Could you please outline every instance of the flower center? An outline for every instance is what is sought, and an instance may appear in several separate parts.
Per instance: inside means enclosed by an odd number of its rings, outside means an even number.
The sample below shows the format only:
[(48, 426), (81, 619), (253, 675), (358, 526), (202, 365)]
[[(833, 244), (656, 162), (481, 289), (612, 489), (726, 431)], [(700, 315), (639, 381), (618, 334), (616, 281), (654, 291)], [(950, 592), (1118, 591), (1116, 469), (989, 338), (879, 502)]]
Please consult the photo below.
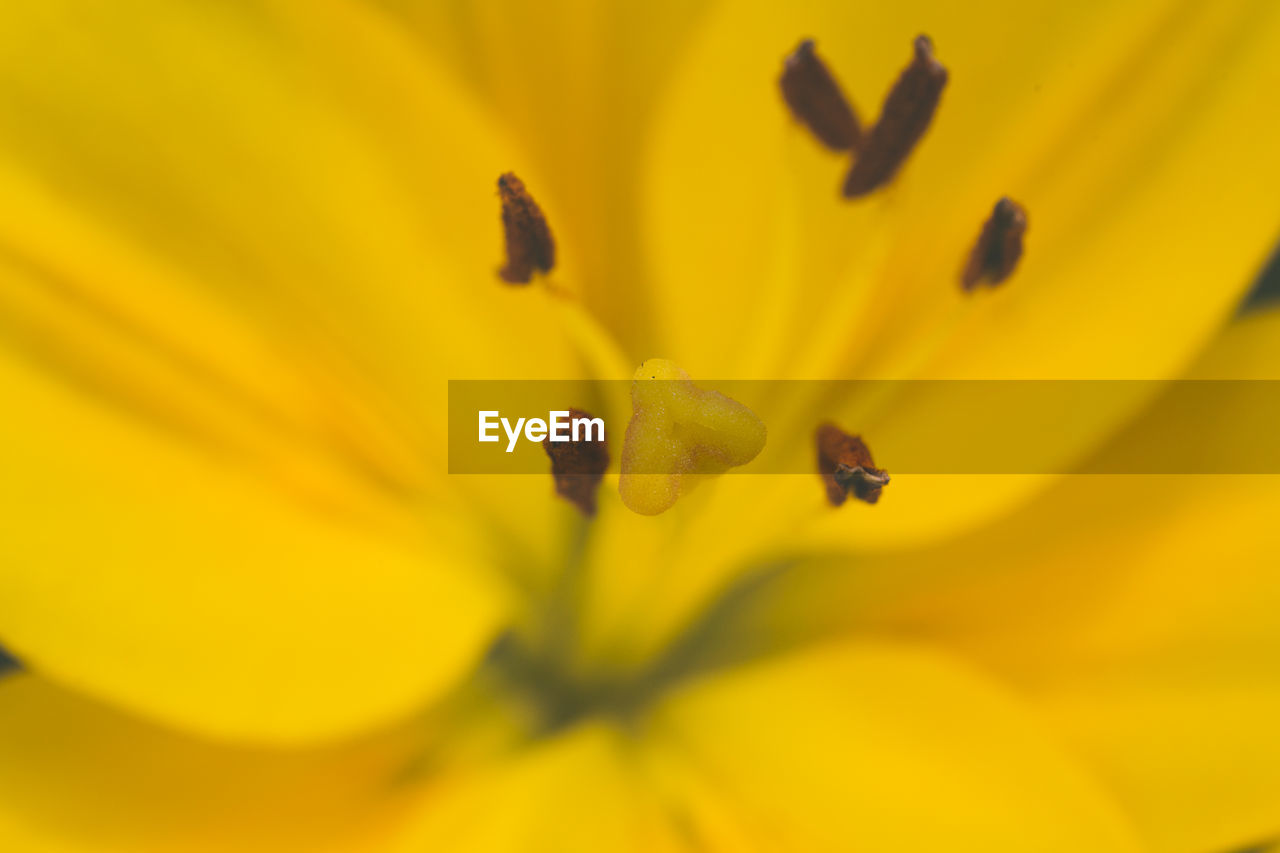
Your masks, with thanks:
[[(764, 448), (766, 427), (750, 409), (720, 393), (695, 387), (688, 374), (668, 360), (650, 359), (635, 374), (632, 389), (633, 412), (623, 445), (619, 491), (625, 505), (637, 513), (654, 516), (667, 510), (704, 478), (750, 462)], [(833, 73), (818, 55), (814, 39), (803, 39), (785, 60), (779, 84), (783, 98), (793, 116), (830, 150), (850, 153), (853, 161), (842, 186), (843, 197), (854, 200), (890, 183), (929, 128), (950, 75), (936, 58), (931, 38), (922, 34), (914, 39), (912, 59), (888, 91), (876, 122), (866, 131)], [(511, 284), (528, 284), (536, 273), (548, 273), (555, 263), (555, 244), (545, 216), (520, 179), (509, 171), (498, 178), (507, 259), (499, 277)], [(816, 429), (817, 464), (830, 504), (840, 507), (850, 495), (867, 503), (876, 504), (890, 475), (875, 466), (865, 442), (829, 423)], [(960, 284), (967, 293), (984, 284), (993, 287), (1011, 277), (1021, 257), (1029, 219), (1022, 205), (1002, 196), (986, 220), (960, 274)], [(609, 463), (608, 449), (601, 444), (546, 442), (556, 491), (590, 517), (596, 513), (598, 488)], [(574, 419), (591, 416), (575, 410)]]
[(587, 717), (601, 716), (624, 720), (634, 717), (658, 689), (656, 678), (643, 677), (611, 681), (574, 679), (553, 659), (525, 645), (512, 633), (500, 639), (490, 651), (486, 665), (505, 693), (533, 710), (533, 726), (539, 734), (551, 734)]

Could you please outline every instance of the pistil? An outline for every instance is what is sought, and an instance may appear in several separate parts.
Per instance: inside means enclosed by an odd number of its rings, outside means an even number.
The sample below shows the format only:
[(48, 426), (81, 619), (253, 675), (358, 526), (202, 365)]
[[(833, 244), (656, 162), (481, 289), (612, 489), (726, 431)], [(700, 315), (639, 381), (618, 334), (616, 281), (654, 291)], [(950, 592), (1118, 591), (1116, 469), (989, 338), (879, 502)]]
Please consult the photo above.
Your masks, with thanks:
[(731, 468), (747, 464), (765, 448), (767, 429), (759, 417), (748, 407), (717, 391), (696, 387), (688, 373), (666, 359), (649, 359), (636, 371), (632, 385), (632, 416), (625, 434), (618, 491), (626, 507), (642, 515), (657, 515), (667, 510), (704, 478), (724, 473)]

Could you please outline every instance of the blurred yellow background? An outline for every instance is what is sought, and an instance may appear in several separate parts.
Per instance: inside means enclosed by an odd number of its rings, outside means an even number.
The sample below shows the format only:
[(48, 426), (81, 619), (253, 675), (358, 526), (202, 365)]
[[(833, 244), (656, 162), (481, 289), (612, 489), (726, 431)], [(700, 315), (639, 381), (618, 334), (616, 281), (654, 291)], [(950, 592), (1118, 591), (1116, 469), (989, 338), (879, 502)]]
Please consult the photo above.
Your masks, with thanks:
[[(1259, 446), (1256, 395), (1227, 395), (1213, 408), (1170, 404), (1170, 381), (1280, 380), (1280, 314), (1265, 296), (1247, 300), (1280, 236), (1275, 94), (1280, 88), (1280, 6), (1270, 0), (775, 2), (744, 0), (47, 0), (0, 4), (0, 669), (0, 850), (18, 853), (354, 853), (358, 851), (899, 851), (1232, 853), (1280, 838), (1280, 479), (1270, 475), (1084, 475), (1149, 449)], [(593, 517), (557, 494), (550, 476), (449, 475), (448, 380), (604, 380), (619, 388), (654, 357), (693, 381), (818, 380), (723, 429), (685, 427), (676, 446), (650, 424), (614, 441)], [(965, 416), (951, 392), (968, 380), (1121, 380), (1080, 418), (1046, 423), (1022, 437), (1060, 465), (1024, 474), (894, 474), (878, 502), (830, 503), (808, 435), (830, 421), (880, 454)], [(832, 153), (791, 114), (778, 86), (786, 57), (807, 37), (872, 138), (901, 119), (893, 93), (924, 33), (947, 77), (936, 112), (901, 94), (919, 130), (895, 175), (864, 198), (841, 198), (844, 177), (874, 143)], [(514, 238), (495, 181), (517, 173), (554, 236), (555, 266), (523, 286), (498, 276)], [(999, 198), (1026, 209), (1025, 251), (999, 286), (962, 288), (961, 274)], [(639, 516), (618, 495), (625, 441), (651, 450), (675, 486)], [(691, 478), (753, 457), (756, 417), (796, 473)], [(913, 395), (847, 394), (835, 380), (922, 381)], [(628, 419), (628, 399), (599, 400)]]

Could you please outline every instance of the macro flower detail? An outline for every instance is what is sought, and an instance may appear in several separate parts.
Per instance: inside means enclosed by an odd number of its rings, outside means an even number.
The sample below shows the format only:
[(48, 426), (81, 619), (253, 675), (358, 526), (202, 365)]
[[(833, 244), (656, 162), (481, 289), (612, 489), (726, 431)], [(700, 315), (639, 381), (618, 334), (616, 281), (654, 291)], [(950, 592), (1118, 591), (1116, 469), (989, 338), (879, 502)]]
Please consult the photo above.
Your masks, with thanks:
[[(0, 709), (0, 850), (24, 853), (734, 852), (1237, 853), (1280, 837), (1278, 476), (1072, 474), (1144, 449), (1259, 443), (1256, 412), (1229, 394), (1218, 407), (1179, 409), (1171, 384), (1280, 381), (1280, 311), (1239, 306), (1275, 247), (1280, 164), (1259, 117), (1272, 115), (1280, 66), (1280, 6), (1268, 0), (1055, 2), (564, 2), (395, 0), (46, 0), (0, 6)], [(451, 381), (561, 383), (548, 403), (630, 428), (604, 448), (520, 445), (530, 475), (449, 474)], [(909, 438), (998, 419), (974, 404), (970, 380), (1101, 385), (1096, 402), (1023, 437), (1030, 465), (1017, 473), (944, 475), (900, 465)], [(833, 91), (847, 104), (886, 104), (835, 156), (810, 117), (839, 113)], [(863, 195), (849, 203), (832, 191), (835, 161)]]
[(833, 424), (826, 423), (819, 426), (815, 435), (817, 451), (817, 468), (826, 489), (828, 501), (834, 506), (841, 506), (849, 495), (870, 504), (878, 502), (884, 487), (890, 480), (888, 473), (875, 467), (870, 451), (860, 437), (845, 433)]
[(535, 272), (549, 273), (555, 264), (555, 243), (543, 212), (520, 180), (514, 173), (505, 173), (498, 178), (507, 257), (507, 263), (498, 275), (509, 284), (528, 284)]
[(750, 462), (764, 448), (767, 430), (764, 423), (746, 406), (714, 390), (700, 389), (694, 384), (689, 374), (667, 359), (648, 359), (636, 371), (632, 385), (632, 412), (624, 441), (619, 491), (624, 505), (643, 516), (663, 513), (704, 479)]
[(822, 143), (834, 151), (855, 150), (861, 141), (862, 129), (856, 114), (828, 69), (817, 54), (814, 39), (804, 39), (786, 59), (780, 85), (783, 96), (793, 115), (805, 124)]
[(934, 57), (932, 42), (926, 35), (919, 35), (914, 42), (913, 59), (895, 83), (885, 100), (879, 117), (869, 132), (844, 183), (843, 193), (846, 198), (856, 198), (879, 188), (893, 178), (930, 125), (948, 79), (948, 72)]
[(1026, 212), (1018, 203), (1003, 196), (996, 204), (990, 216), (984, 224), (961, 276), (961, 283), (964, 291), (971, 291), (983, 283), (992, 287), (1001, 283), (1012, 274), (1023, 252), (1023, 240), (1028, 226)]
[[(574, 504), (588, 517), (594, 516), (597, 508), (597, 490), (609, 464), (608, 442), (603, 438), (595, 442), (585, 437), (564, 443), (554, 442), (550, 436), (543, 441), (544, 449), (551, 461), (554, 485), (557, 494)], [(577, 409), (568, 409), (570, 421), (592, 421), (593, 415)]]
[(806, 125), (823, 144), (834, 151), (854, 151), (854, 162), (845, 180), (842, 191), (844, 197), (851, 199), (866, 195), (891, 181), (929, 127), (948, 79), (947, 70), (934, 58), (932, 41), (925, 35), (918, 35), (913, 43), (913, 59), (887, 94), (877, 122), (864, 134), (853, 107), (828, 68), (816, 54), (814, 40), (805, 38), (786, 59), (780, 85), (783, 96), (794, 117)]

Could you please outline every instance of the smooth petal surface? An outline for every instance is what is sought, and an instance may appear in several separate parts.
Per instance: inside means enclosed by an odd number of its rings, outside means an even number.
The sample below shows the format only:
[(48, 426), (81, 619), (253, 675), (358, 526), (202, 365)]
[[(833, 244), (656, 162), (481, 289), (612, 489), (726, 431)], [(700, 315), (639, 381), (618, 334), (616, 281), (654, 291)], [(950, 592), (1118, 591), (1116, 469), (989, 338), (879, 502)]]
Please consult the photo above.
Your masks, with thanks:
[[(935, 4), (908, 2), (884, 4), (727, 4), (709, 21), (663, 117), (650, 164), (647, 237), (659, 268), (663, 352), (697, 375), (804, 378), (1166, 378), (1177, 374), (1232, 312), (1279, 231), (1280, 162), (1266, 151), (1256, 124), (1280, 71), (1274, 47), (1280, 28), (1275, 9), (1266, 3)], [(950, 418), (956, 401), (933, 387), (904, 382), (878, 397), (822, 395), (818, 388), (794, 387), (785, 426), (766, 418), (771, 436), (803, 434), (829, 419), (862, 436), (895, 478), (876, 507), (826, 508), (814, 478), (780, 477), (727, 481), (681, 532), (689, 547), (629, 585), (617, 558), (597, 584), (603, 599), (630, 604), (642, 631), (656, 634), (650, 601), (675, 602), (658, 621), (680, 621), (765, 555), (820, 551), (912, 549), (991, 522), (1050, 485), (1051, 476), (897, 476), (892, 463), (898, 437), (915, 435), (913, 424)], [(811, 35), (864, 115), (875, 110), (919, 32), (929, 32), (952, 78), (933, 126), (892, 186), (851, 205), (835, 198), (845, 164), (825, 151), (788, 117), (775, 83), (782, 58), (798, 38)], [(1026, 204), (1031, 220), (1026, 257), (1000, 290), (962, 294), (957, 276), (992, 205), (1004, 193)], [(1030, 435), (1047, 471), (1063, 470), (1083, 458), (1151, 401), (1136, 392)], [(803, 465), (813, 450), (806, 440), (787, 450)], [(616, 610), (596, 620), (614, 624)]]
[(0, 549), (0, 637), (36, 670), (132, 708), (224, 736), (287, 738), (325, 736), (408, 712), (444, 689), (477, 655), (507, 606), (484, 572), (514, 564), (550, 565), (563, 524), (547, 483), (522, 482), (527, 503), (479, 484), (444, 481), (446, 378), (575, 375), (583, 368), (571, 329), (590, 325), (541, 287), (515, 291), (497, 283), (501, 238), (493, 180), (513, 167), (538, 187), (537, 178), (446, 76), (378, 15), (346, 2), (185, 5), (146, 1), (55, 2), (0, 10), (0, 381), (6, 411), (0, 496), (8, 522)]
[[(661, 123), (652, 153), (647, 235), (659, 271), (654, 283), (663, 310), (662, 351), (697, 376), (764, 378), (1166, 378), (1180, 372), (1234, 309), (1272, 248), (1279, 227), (1280, 161), (1271, 156), (1256, 125), (1280, 76), (1280, 12), (1266, 2), (1148, 2), (1057, 5), (995, 1), (964, 4), (733, 3), (710, 21)], [(934, 123), (896, 181), (866, 200), (849, 203), (835, 198), (845, 162), (825, 151), (787, 115), (775, 82), (782, 58), (800, 37), (811, 36), (863, 113), (874, 112), (919, 32), (930, 33), (951, 78)], [(903, 544), (983, 523), (1020, 502), (1033, 484), (992, 481), (960, 502), (942, 477), (896, 482), (868, 527), (851, 512), (830, 513), (817, 528), (822, 541)], [(881, 400), (852, 395), (796, 403), (795, 412), (866, 435), (873, 450), (909, 433), (919, 418), (945, 418), (950, 401), (928, 388), (906, 384)], [(995, 291), (961, 292), (958, 275), (995, 200), (1006, 194), (1023, 203), (1031, 217), (1025, 257), (1012, 278)], [(1084, 456), (1149, 400), (1119, 397), (1087, 419), (1042, 437), (1046, 471)], [(707, 144), (731, 133), (733, 144)]]
[(377, 842), (399, 809), (402, 791), (395, 782), (416, 742), (408, 732), (399, 732), (321, 750), (289, 752), (233, 748), (210, 744), (143, 723), (63, 691), (38, 678), (22, 674), (0, 683), (0, 847), (25, 853), (224, 853), (228, 850), (270, 853), (367, 853), (386, 848)]
[(888, 644), (850, 644), (819, 649), (711, 677), (670, 697), (657, 711), (650, 736), (662, 746), (657, 766), (682, 806), (690, 836), (710, 850), (791, 851), (886, 851), (954, 850), (1029, 853), (1138, 850), (1118, 810), (1041, 729), (1029, 712), (980, 676), (933, 652)]
[(493, 768), (420, 805), (415, 827), (396, 850), (574, 850), (839, 851), (866, 847), (887, 851), (938, 849), (1002, 851), (1136, 851), (1120, 813), (1009, 698), (976, 675), (928, 651), (884, 645), (835, 647), (712, 677), (674, 693), (633, 729), (588, 722), (546, 741), (501, 768)]
[[(981, 578), (944, 584), (881, 615), (891, 624), (934, 636), (978, 660), (1033, 696), (1047, 717), (1106, 778), (1156, 850), (1180, 853), (1239, 848), (1280, 833), (1280, 755), (1273, 722), (1280, 709), (1280, 683), (1275, 664), (1280, 651), (1273, 615), (1280, 602), (1280, 582), (1275, 559), (1280, 543), (1273, 521), (1280, 510), (1280, 484), (1274, 476), (1224, 478), (1089, 478), (1095, 482), (1058, 492), (1032, 515), (1011, 519), (1024, 533), (1004, 536), (1008, 548), (1022, 544), (1021, 557), (991, 551)], [(1070, 544), (1048, 534), (1050, 520), (1080, 531), (1080, 541)], [(978, 543), (952, 551), (957, 566), (977, 556)], [(1052, 545), (1036, 548), (1031, 538), (1038, 532)]]
[(46, 370), (11, 360), (0, 361), (0, 392), (16, 405), (0, 423), (0, 445), (5, 472), (0, 501), (7, 528), (0, 544), (0, 639), (28, 665), (60, 681), (168, 721), (224, 736), (287, 739), (327, 736), (408, 714), (442, 692), (477, 659), (507, 607), (496, 580), (446, 554), (464, 552), (458, 544), (418, 532), (416, 517), (384, 510), (371, 519), (344, 504), (312, 503), (244, 471), (224, 457), (113, 410), (85, 391), (51, 381)]
[[(266, 320), (284, 351), (348, 359), (347, 368), (391, 384), (398, 404), (437, 405), (445, 393), (427, 380), (464, 377), (572, 375), (577, 355), (558, 335), (543, 335), (555, 315), (538, 290), (501, 287), (495, 274), (503, 259), (495, 177), (508, 168), (522, 173), (537, 195), (538, 178), (445, 73), (380, 18), (348, 3), (247, 3), (206, 9), (132, 0), (120, 3), (52, 3), (6, 10), (0, 121), (5, 153), (5, 235), (11, 250), (57, 271), (97, 297), (146, 317), (150, 299), (209, 299), (250, 319)], [(556, 205), (540, 199), (554, 224)], [(527, 357), (532, 342), (540, 342), (536, 361)]]
[[(1240, 848), (1280, 834), (1280, 750), (1273, 722), (1280, 710), (1280, 633), (1272, 616), (1280, 606), (1280, 537), (1274, 521), (1280, 511), (1280, 476), (1078, 478), (1057, 489), (1020, 524), (1030, 537), (1055, 525), (1088, 532), (1077, 541), (1038, 551), (1029, 541), (1020, 567), (993, 560), (991, 577), (963, 587), (936, 620), (962, 646), (1033, 693), (1047, 715), (1107, 777), (1156, 850), (1178, 853)], [(1259, 432), (1252, 418), (1256, 398), (1224, 392), (1219, 408), (1192, 413), (1162, 400), (1104, 451), (1118, 460), (1161, 448), (1263, 447), (1275, 438)], [(1191, 381), (1280, 379), (1280, 312), (1270, 311), (1238, 320), (1188, 374)]]
[(879, 645), (830, 649), (712, 679), (672, 697), (637, 738), (605, 724), (586, 723), (498, 763), (459, 765), (418, 785), (407, 769), (424, 748), (424, 736), (405, 729), (322, 750), (273, 752), (213, 746), (137, 722), (24, 675), (1, 683), (0, 839), (15, 850), (67, 853), (108, 849), (129, 853), (249, 851), (526, 850), (579, 850), (841, 850), (868, 842), (885, 851), (931, 849), (1132, 851), (1125, 827), (1083, 776), (1031, 727), (1016, 705), (979, 679), (929, 653)]
[(657, 791), (648, 784), (639, 747), (621, 730), (607, 723), (588, 722), (533, 746), (507, 763), (474, 774), (435, 796), (420, 800), (409, 826), (390, 849), (402, 853), (436, 850), (464, 853), (506, 853), (510, 851), (555, 851), (559, 853), (595, 853), (603, 850), (641, 853), (695, 850)]
[[(868, 554), (828, 566), (786, 570), (751, 593), (722, 629), (716, 648), (732, 657), (840, 631), (928, 638), (974, 660), (1031, 699), (1049, 724), (1064, 732), (1077, 755), (1097, 769), (1153, 850), (1177, 853), (1238, 849), (1280, 833), (1280, 752), (1273, 721), (1280, 706), (1280, 637), (1273, 614), (1280, 605), (1280, 535), (1274, 521), (1280, 509), (1280, 479), (1274, 476), (1071, 476), (1010, 518), (949, 543), (892, 556)], [(1158, 403), (1104, 452), (1123, 460), (1154, 446), (1195, 449), (1225, 442), (1253, 446), (1272, 437), (1259, 435), (1249, 408), (1258, 397), (1223, 393), (1221, 406), (1196, 413)], [(1280, 312), (1239, 319), (1188, 375), (1192, 380), (1280, 378)]]
[(675, 75), (696, 27), (714, 4), (705, 0), (546, 0), (535, 4), (514, 0), (377, 0), (399, 24), (411, 31), (426, 53), (445, 58), (450, 69), (496, 113), (503, 126), (523, 145), (557, 202), (556, 232), (562, 244), (574, 248), (576, 266), (556, 283), (577, 296), (626, 348), (632, 365), (658, 353), (651, 348), (656, 306), (651, 293), (651, 265), (641, 238), (640, 202), (645, 174), (638, 167), (651, 140), (652, 122), (667, 89), (684, 85)]
[[(1086, 35), (1077, 66), (1027, 74), (1018, 62), (1001, 70), (1019, 77), (1023, 103), (1007, 104), (1011, 134), (988, 151), (972, 150), (974, 186), (994, 186), (1025, 204), (1031, 218), (1026, 255), (1016, 274), (998, 290), (969, 301), (950, 287), (952, 306), (936, 305), (934, 318), (922, 321), (920, 306), (934, 293), (927, 279), (897, 283), (896, 308), (876, 320), (865, 351), (890, 374), (899, 342), (923, 355), (911, 371), (927, 378), (1164, 378), (1179, 375), (1219, 332), (1262, 269), (1280, 232), (1280, 161), (1266, 152), (1256, 121), (1268, 91), (1280, 83), (1280, 12), (1272, 3), (1101, 4), (1107, 39)], [(903, 487), (880, 521), (887, 541), (909, 539), (914, 519), (955, 530), (994, 518), (1028, 496), (1028, 482), (994, 478), (968, 501), (949, 500), (947, 478), (922, 478)], [(1092, 452), (1150, 401), (1140, 393), (1116, 397), (1038, 434), (1046, 470), (1059, 470)], [(915, 419), (952, 411), (944, 394), (914, 393), (914, 387), (870, 413), (857, 401), (838, 417), (880, 437), (884, 454)], [(956, 110), (1001, 125), (975, 90)], [(940, 240), (929, 254), (962, 251), (974, 237), (956, 225), (954, 250)], [(824, 532), (836, 539), (847, 519), (831, 518)], [(1054, 21), (1054, 38), (1073, 31), (1074, 21)], [(934, 277), (951, 286), (955, 272), (944, 266)], [(968, 135), (980, 149), (985, 137), (971, 126)], [(1068, 15), (1086, 19), (1092, 10), (1072, 8)]]
[[(1280, 187), (1280, 169), (1256, 129), (1256, 117), (1280, 71), (1273, 48), (1280, 31), (1275, 9), (1266, 3), (1025, 4), (997, 1), (957, 6), (918, 2), (873, 5), (729, 3), (709, 22), (665, 113), (654, 149), (647, 233), (658, 263), (665, 352), (696, 375), (723, 377), (919, 376), (1008, 377), (1166, 376), (1180, 368), (1234, 305), (1265, 258), (1280, 221), (1270, 199)], [(895, 183), (863, 203), (835, 199), (844, 163), (823, 150), (787, 115), (775, 82), (784, 55), (800, 37), (813, 36), (856, 104), (873, 114), (919, 32), (929, 32), (952, 78), (932, 128)], [(1005, 193), (1024, 203), (1032, 218), (1026, 261), (1001, 290), (969, 298), (960, 292), (958, 274), (992, 204)], [(751, 339), (750, 353), (734, 344)]]

